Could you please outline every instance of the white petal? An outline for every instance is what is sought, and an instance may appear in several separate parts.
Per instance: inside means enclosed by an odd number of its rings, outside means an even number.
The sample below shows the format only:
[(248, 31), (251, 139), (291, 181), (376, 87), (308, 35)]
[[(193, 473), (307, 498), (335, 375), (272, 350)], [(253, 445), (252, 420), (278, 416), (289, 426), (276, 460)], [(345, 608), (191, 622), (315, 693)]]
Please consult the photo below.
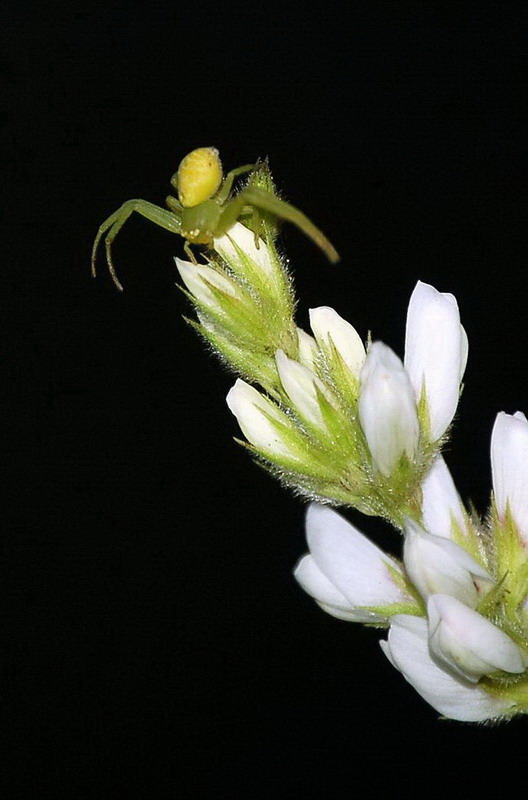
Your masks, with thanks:
[(318, 391), (328, 397), (328, 392), (322, 382), (307, 368), (298, 362), (288, 357), (281, 349), (276, 352), (276, 360), (277, 368), (282, 385), (292, 404), (307, 421), (319, 427), (325, 427), (318, 398)]
[(241, 380), (239, 378), (229, 392), (226, 399), (229, 408), (236, 417), (242, 431), (248, 440), (258, 448), (272, 455), (293, 457), (291, 452), (270, 421), (268, 415), (279, 421), (283, 421), (281, 413), (274, 404), (261, 394), (253, 387)]
[(346, 597), (349, 604), (355, 608), (363, 606), (380, 606), (403, 602), (410, 602), (408, 598), (395, 583), (390, 572), (390, 568), (400, 571), (399, 566), (338, 513), (326, 507), (311, 503), (308, 510), (306, 521), (307, 540), (314, 562), (323, 574), (340, 593)]
[(229, 263), (231, 261), (238, 261), (240, 257), (237, 247), (243, 252), (245, 256), (257, 264), (266, 274), (272, 275), (276, 272), (272, 261), (269, 250), (264, 241), (260, 238), (258, 249), (255, 244), (255, 233), (238, 222), (225, 234), (214, 240), (214, 247), (221, 257)]
[(362, 340), (353, 326), (344, 319), (333, 309), (327, 305), (309, 310), (311, 327), (317, 341), (323, 349), (329, 347), (330, 342), (332, 342), (345, 363), (354, 375), (358, 376), (366, 357), (365, 349)]
[(465, 371), (467, 364), (468, 357), (469, 351), (469, 343), (467, 334), (465, 329), (461, 324), (461, 350), (460, 367), (459, 378), (460, 382), (462, 381)]
[(511, 415), (502, 412), (497, 415), (492, 434), (491, 445), (491, 463), (495, 502), (499, 516), (504, 519), (508, 505), (525, 544), (528, 545), (528, 422), (521, 412)]
[(465, 528), (465, 511), (447, 466), (442, 456), (438, 455), (422, 484), (422, 491), (423, 495), (422, 506), (423, 521), (424, 527), (429, 533), (450, 539), (452, 535), (452, 521), (455, 521), (463, 532)]
[(234, 283), (227, 278), (211, 268), (205, 265), (195, 264), (176, 258), (176, 265), (182, 279), (190, 293), (199, 301), (207, 305), (217, 307), (218, 303), (217, 299), (211, 290), (208, 285), (209, 284), (232, 296), (237, 296), (239, 293)]
[(526, 669), (521, 651), (509, 636), (484, 617), (452, 597), (441, 594), (431, 596), (428, 602), (429, 634), (429, 645), (432, 655), (458, 675), (475, 684), (482, 676), (501, 670), (513, 673), (522, 673)]
[(330, 615), (338, 619), (349, 622), (355, 622), (365, 624), (373, 624), (382, 622), (386, 622), (386, 617), (369, 610), (358, 609), (346, 610), (333, 606), (327, 605), (323, 603), (318, 603), (321, 609)]
[(458, 404), (461, 379), (467, 358), (467, 338), (461, 327), (458, 306), (453, 295), (439, 292), (428, 284), (418, 282), (410, 299), (407, 318), (405, 354), (405, 366), (415, 390), (417, 399), (421, 394), (424, 381), (429, 410), (432, 440), (436, 440), (444, 433), (452, 420)]
[(491, 585), (492, 579), (488, 572), (471, 557), (467, 551), (449, 539), (426, 533), (411, 520), (407, 520), (405, 527), (404, 562), (407, 574), (425, 600), (432, 594), (450, 594), (471, 607), (475, 607), (479, 599), (479, 592), (477, 588), (479, 584)]
[(369, 611), (356, 610), (347, 599), (319, 569), (311, 555), (306, 555), (299, 562), (294, 571), (294, 576), (305, 591), (316, 600), (322, 609), (333, 616), (346, 621), (363, 622), (382, 622), (384, 618)]
[(449, 718), (462, 721), (479, 721), (495, 719), (505, 714), (512, 705), (511, 701), (506, 701), (488, 694), (481, 687), (455, 678), (436, 664), (429, 655), (427, 621), (423, 618), (405, 615), (397, 615), (392, 618), (388, 641), (381, 643), (385, 653), (393, 665), (400, 670), (406, 679), (425, 700), (441, 714)]
[(299, 362), (314, 372), (315, 366), (317, 354), (317, 347), (316, 340), (302, 329), (297, 326), (297, 330), (299, 353)]
[(312, 555), (308, 554), (301, 558), (294, 570), (294, 576), (301, 586), (308, 594), (319, 602), (345, 609), (349, 608), (350, 604), (347, 599), (324, 574), (317, 565)]
[(375, 342), (370, 348), (364, 365), (361, 372), (361, 386), (359, 402), (359, 417), (374, 463), (383, 475), (389, 476), (392, 472), (401, 456), (406, 453), (409, 458), (413, 457), (417, 447), (419, 435), (419, 426), (413, 389), (400, 360), (392, 350), (381, 342)]

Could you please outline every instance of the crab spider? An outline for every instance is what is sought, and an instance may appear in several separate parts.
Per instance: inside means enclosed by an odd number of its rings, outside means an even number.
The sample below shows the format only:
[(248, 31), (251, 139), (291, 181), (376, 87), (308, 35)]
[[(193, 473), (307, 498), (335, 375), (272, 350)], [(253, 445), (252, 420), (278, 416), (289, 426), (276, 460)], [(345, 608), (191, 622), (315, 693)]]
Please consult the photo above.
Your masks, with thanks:
[[(339, 260), (339, 255), (327, 238), (299, 209), (280, 199), (274, 194), (270, 178), (258, 182), (259, 173), (267, 169), (266, 163), (248, 164), (231, 170), (224, 178), (218, 151), (213, 147), (195, 149), (183, 159), (177, 171), (171, 178), (171, 185), (176, 189), (178, 198), (169, 195), (166, 199), (167, 210), (142, 199), (128, 200), (100, 226), (92, 248), (91, 270), (94, 277), (96, 273), (96, 255), (100, 240), (104, 237), (108, 269), (117, 288), (122, 291), (122, 286), (116, 274), (111, 249), (113, 241), (121, 228), (131, 214), (136, 212), (163, 228), (185, 238), (184, 250), (195, 264), (196, 262), (189, 244), (201, 244), (211, 247), (214, 239), (224, 235), (240, 217), (254, 231), (257, 244), (261, 221), (261, 213), (289, 221), (296, 225), (321, 248), (332, 264)], [(244, 173), (251, 173), (248, 184), (237, 193), (232, 195), (233, 180)]]

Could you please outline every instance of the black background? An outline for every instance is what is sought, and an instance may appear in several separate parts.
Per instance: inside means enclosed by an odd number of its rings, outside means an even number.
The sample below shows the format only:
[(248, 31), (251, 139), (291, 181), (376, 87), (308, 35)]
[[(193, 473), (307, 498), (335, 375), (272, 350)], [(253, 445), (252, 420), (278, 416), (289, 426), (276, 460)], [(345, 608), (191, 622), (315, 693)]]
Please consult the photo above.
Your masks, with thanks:
[[(102, 263), (96, 282), (89, 275), (89, 251), (96, 228), (123, 200), (139, 196), (161, 204), (182, 155), (197, 146), (216, 145), (227, 169), (267, 154), (280, 190), (319, 224), (343, 255), (335, 268), (296, 229), (285, 227), (282, 241), (295, 271), (300, 323), (306, 327), (309, 306), (331, 304), (366, 337), (368, 329), (402, 354), (407, 300), (418, 278), (457, 295), (470, 342), (470, 356), (459, 416), (446, 457), (462, 494), (484, 512), (489, 494), (489, 436), (496, 411), (528, 410), (526, 352), (527, 14), (524, 3), (353, 2), (349, 6), (317, 3), (308, 8), (249, 4), (244, 8), (161, 1), (151, 5), (109, 1), (104, 4), (18, 2), (2, 23), (2, 173), (4, 177), (1, 281), (4, 502), (1, 715), (7, 723), (7, 797), (257, 797), (446, 796), (455, 791), (491, 796), (504, 771), (524, 768), (525, 720), (493, 728), (441, 721), (382, 656), (377, 633), (326, 617), (298, 587), (290, 572), (304, 550), (303, 506), (254, 465), (232, 440), (238, 429), (223, 401), (232, 381), (180, 318), (190, 310), (176, 283), (173, 255), (181, 253), (183, 242), (138, 217), (127, 222), (114, 248), (125, 293), (116, 292)], [(350, 511), (349, 518), (381, 544), (397, 552), (398, 540), (381, 524)]]

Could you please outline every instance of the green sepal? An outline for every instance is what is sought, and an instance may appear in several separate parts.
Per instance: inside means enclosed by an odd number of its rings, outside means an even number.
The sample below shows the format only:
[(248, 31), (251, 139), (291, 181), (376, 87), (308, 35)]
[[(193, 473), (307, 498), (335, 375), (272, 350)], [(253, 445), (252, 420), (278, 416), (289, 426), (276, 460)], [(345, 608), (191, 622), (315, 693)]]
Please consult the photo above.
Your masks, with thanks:
[(493, 696), (513, 703), (510, 708), (504, 711), (499, 719), (507, 719), (518, 714), (524, 714), (528, 713), (528, 674), (516, 675), (505, 673), (502, 673), (491, 676), (484, 676), (479, 682), (479, 686)]
[(240, 346), (252, 351), (274, 353), (282, 345), (291, 351), (296, 346), (297, 338), (293, 321), (284, 317), (274, 308), (270, 308), (254, 302), (253, 298), (248, 295), (243, 287), (237, 286), (238, 296), (234, 296), (220, 289), (207, 280), (202, 280), (214, 297), (214, 305), (200, 300), (183, 287), (181, 289), (195, 307), (199, 313), (209, 320), (225, 335), (237, 341)]
[[(277, 238), (280, 226), (277, 216), (261, 209), (258, 210), (258, 216), (261, 220), (255, 219), (254, 208), (250, 213), (243, 212), (240, 218), (244, 225), (258, 234), (264, 225), (266, 227), (269, 238), (273, 241)], [(257, 168), (250, 173), (246, 182), (246, 186), (256, 187), (276, 197), (279, 197), (274, 181), (272, 177), (267, 158), (257, 164)]]
[(184, 316), (185, 321), (196, 331), (215, 353), (227, 368), (248, 382), (259, 384), (263, 389), (274, 397), (278, 397), (278, 389), (279, 381), (275, 359), (265, 353), (258, 352), (240, 347), (231, 339), (214, 330), (211, 326), (203, 324)]
[[(328, 473), (327, 467), (317, 459), (316, 454), (305, 452), (303, 458), (299, 452), (300, 448), (293, 446), (291, 458), (266, 451), (246, 441), (235, 437), (235, 441), (249, 451), (262, 467), (271, 472), (283, 482), (287, 475), (288, 480), (287, 485), (295, 490), (308, 481), (309, 485), (316, 486), (314, 482), (328, 484), (335, 476)], [(273, 421), (279, 431), (281, 427), (277, 420)], [(296, 452), (300, 455), (299, 459), (296, 458)]]
[(427, 616), (426, 608), (423, 599), (413, 584), (408, 578), (401, 563), (393, 557), (391, 557), (391, 563), (386, 564), (394, 584), (400, 589), (400, 591), (409, 598), (409, 602), (404, 604), (407, 608), (415, 609), (412, 611), (399, 611), (393, 613), (408, 613), (418, 616)]
[(355, 414), (347, 417), (341, 410), (337, 398), (333, 398), (333, 402), (315, 385), (316, 394), (324, 425), (326, 430), (314, 432), (320, 437), (323, 446), (327, 446), (329, 458), (347, 465), (351, 462), (359, 463), (361, 454), (361, 436), (359, 424)]
[(376, 614), (385, 618), (384, 621), (370, 622), (364, 622), (363, 624), (368, 627), (379, 628), (388, 628), (392, 617), (398, 614), (404, 614), (414, 616), (425, 616), (416, 604), (412, 603), (406, 603), (402, 602), (379, 606), (357, 606), (358, 610), (371, 611)]
[(431, 439), (431, 430), (429, 406), (428, 404), (425, 384), (425, 380), (422, 384), (419, 400), (417, 404), (417, 411), (421, 434), (425, 440), (430, 441)]
[(451, 537), (454, 542), (464, 549), (483, 567), (488, 570), (490, 569), (489, 561), (483, 537), (482, 526), (478, 524), (476, 516), (470, 517), (464, 510), (464, 519), (465, 523), (462, 529), (452, 512), (451, 517)]
[(516, 613), (521, 603), (526, 599), (527, 561), (527, 554), (522, 542), (514, 519), (509, 508), (507, 507), (504, 522), (499, 519), (494, 499), (492, 501), (490, 519), (490, 539), (493, 543), (493, 548), (491, 556), (494, 575), (497, 580), (503, 580), (506, 597), (504, 602), (507, 613)]
[(316, 363), (317, 372), (320, 378), (331, 385), (345, 410), (353, 411), (357, 409), (360, 386), (359, 376), (355, 375), (346, 363), (330, 337), (328, 346), (318, 343), (320, 357)]

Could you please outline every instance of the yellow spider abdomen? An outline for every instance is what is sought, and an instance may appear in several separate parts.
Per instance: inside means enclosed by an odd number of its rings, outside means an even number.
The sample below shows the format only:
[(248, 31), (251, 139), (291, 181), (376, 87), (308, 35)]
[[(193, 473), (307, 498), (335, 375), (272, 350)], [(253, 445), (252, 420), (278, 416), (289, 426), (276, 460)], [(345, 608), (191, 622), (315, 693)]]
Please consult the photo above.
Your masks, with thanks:
[(192, 207), (198, 205), (213, 196), (220, 186), (223, 178), (222, 168), (218, 152), (214, 147), (205, 147), (193, 150), (181, 161), (177, 174), (177, 184), (179, 200), (183, 207)]

